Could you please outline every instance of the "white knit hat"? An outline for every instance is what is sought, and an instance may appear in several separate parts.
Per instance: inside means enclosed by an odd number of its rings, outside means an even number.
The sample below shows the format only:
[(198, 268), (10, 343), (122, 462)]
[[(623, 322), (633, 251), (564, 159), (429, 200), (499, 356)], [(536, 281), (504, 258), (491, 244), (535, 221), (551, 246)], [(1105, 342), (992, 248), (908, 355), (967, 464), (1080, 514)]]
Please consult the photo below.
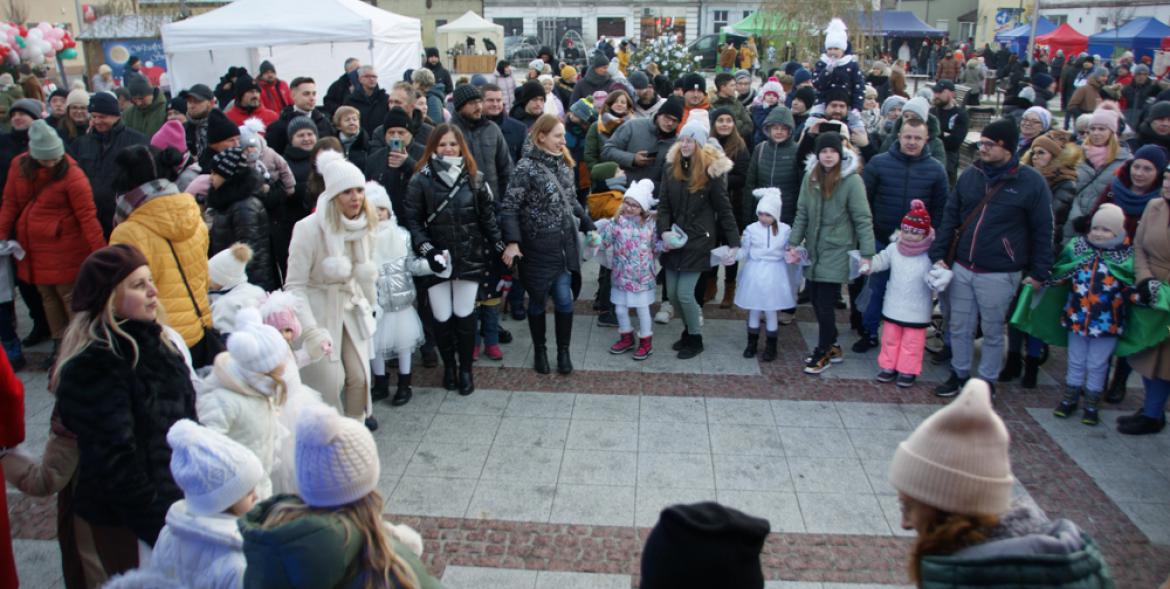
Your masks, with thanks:
[(197, 515), (211, 515), (224, 512), (257, 487), (265, 475), (263, 467), (254, 452), (225, 435), (202, 426), (188, 419), (183, 419), (176, 422), (167, 433), (167, 441), (172, 450), (170, 467), (174, 480), (183, 491), (189, 511)]
[(311, 507), (334, 507), (352, 503), (375, 490), (380, 476), (380, 461), (373, 436), (361, 421), (340, 416), (333, 408), (314, 407), (303, 412), (297, 425), (295, 454), (297, 483), (302, 499)]
[(390, 198), (386, 190), (380, 183), (374, 181), (370, 181), (365, 184), (365, 189), (366, 199), (373, 205), (374, 209), (383, 208), (389, 211), (393, 217), (393, 210)]
[(825, 48), (837, 48), (843, 51), (847, 50), (848, 43), (847, 30), (845, 23), (838, 18), (833, 18), (826, 29)]
[(340, 193), (352, 188), (365, 186), (366, 180), (362, 172), (354, 165), (345, 159), (343, 154), (330, 150), (319, 151), (316, 161), (316, 168), (323, 178), (325, 189), (320, 198), (328, 201)]
[(629, 198), (637, 202), (644, 212), (650, 212), (656, 205), (658, 200), (653, 197), (654, 185), (650, 179), (643, 179), (634, 182), (624, 193), (624, 198)]
[(228, 248), (219, 252), (208, 260), (208, 277), (210, 281), (224, 289), (229, 289), (247, 282), (246, 267), (254, 255), (251, 248), (246, 243), (234, 243)]
[(232, 359), (241, 370), (258, 374), (268, 374), (284, 363), (291, 353), (288, 343), (276, 328), (263, 323), (259, 310), (252, 308), (244, 308), (237, 312), (234, 329), (227, 341), (227, 349)]
[(752, 194), (759, 199), (756, 209), (756, 213), (765, 213), (773, 217), (774, 221), (778, 222), (780, 218), (782, 207), (781, 191), (777, 188), (773, 187), (754, 189)]
[(890, 466), (889, 479), (892, 486), (914, 499), (935, 508), (952, 513), (970, 515), (999, 515), (1009, 510), (1012, 497), (1013, 478), (1009, 455), (1010, 437), (1002, 419), (993, 411), (988, 384), (980, 379), (969, 379), (961, 393), (947, 406), (930, 416), (904, 441), (899, 444)]
[(678, 134), (679, 139), (686, 137), (693, 139), (701, 148), (705, 145), (710, 134), (710, 124), (709, 117), (705, 109), (693, 109), (688, 116), (687, 122)]

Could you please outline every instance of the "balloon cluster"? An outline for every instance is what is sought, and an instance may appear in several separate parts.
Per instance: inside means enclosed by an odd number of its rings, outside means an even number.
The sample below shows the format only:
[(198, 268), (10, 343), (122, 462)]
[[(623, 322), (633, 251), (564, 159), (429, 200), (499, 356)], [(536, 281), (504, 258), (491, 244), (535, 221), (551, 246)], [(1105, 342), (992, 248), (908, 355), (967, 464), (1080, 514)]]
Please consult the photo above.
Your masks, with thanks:
[(46, 22), (42, 22), (30, 29), (23, 25), (7, 22), (0, 22), (0, 58), (13, 66), (18, 65), (22, 60), (34, 65), (39, 65), (59, 55), (63, 59), (75, 59), (78, 55), (75, 42), (67, 31), (62, 28), (57, 28)]

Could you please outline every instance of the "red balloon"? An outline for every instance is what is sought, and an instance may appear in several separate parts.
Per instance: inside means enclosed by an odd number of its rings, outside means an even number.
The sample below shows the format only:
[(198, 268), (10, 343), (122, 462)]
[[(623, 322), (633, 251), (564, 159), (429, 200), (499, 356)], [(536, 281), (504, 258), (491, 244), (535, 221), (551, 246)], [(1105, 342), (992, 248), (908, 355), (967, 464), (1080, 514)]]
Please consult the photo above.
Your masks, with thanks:
[(22, 24), (20, 25), (18, 31), (19, 29), (20, 36), (25, 37), (27, 38), (28, 34), (28, 30), (26, 26)]
[(63, 40), (63, 47), (66, 49), (75, 48), (77, 43), (68, 37)]

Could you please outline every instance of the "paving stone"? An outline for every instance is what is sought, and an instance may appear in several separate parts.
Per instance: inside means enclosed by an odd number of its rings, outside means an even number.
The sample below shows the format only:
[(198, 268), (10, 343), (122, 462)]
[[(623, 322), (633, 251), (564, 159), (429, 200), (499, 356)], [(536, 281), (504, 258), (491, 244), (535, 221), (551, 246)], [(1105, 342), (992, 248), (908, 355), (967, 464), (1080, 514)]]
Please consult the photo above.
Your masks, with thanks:
[(770, 401), (777, 426), (784, 426), (818, 428), (842, 428), (844, 425), (834, 403), (823, 401), (774, 400)]
[(464, 517), (469, 502), (475, 490), (476, 484), (475, 480), (403, 476), (387, 502), (387, 510), (397, 514), (444, 517)]
[(836, 403), (837, 409), (846, 427), (852, 429), (872, 429), (909, 431), (911, 427), (905, 415), (898, 406), (887, 404), (852, 402), (846, 403)]
[(395, 442), (382, 442), (377, 445), (380, 463), (381, 477), (398, 476), (403, 473), (413, 457), (420, 442), (403, 440)]
[(508, 405), (511, 393), (506, 391), (477, 389), (474, 394), (466, 396), (455, 394), (449, 394), (437, 410), (441, 414), (480, 415), (495, 416), (502, 416), (505, 409)]
[(640, 397), (634, 396), (599, 395), (577, 395), (574, 402), (572, 418), (576, 420), (625, 421), (639, 421)]
[(679, 504), (689, 504), (707, 501), (717, 501), (717, 495), (714, 489), (674, 488), (650, 487), (638, 486), (636, 493), (636, 526), (649, 528), (654, 526), (658, 521), (661, 511), (667, 507)]
[(845, 429), (818, 428), (779, 427), (779, 432), (786, 456), (794, 457), (856, 457), (857, 454), (852, 445)]
[(380, 443), (387, 441), (395, 442), (402, 441), (412, 441), (417, 442), (422, 440), (434, 419), (434, 413), (419, 411), (400, 411), (399, 408), (391, 407), (387, 404), (375, 404), (374, 415), (379, 420), (381, 430), (385, 430), (385, 434), (376, 437)]
[(443, 443), (474, 443), (484, 445), (491, 445), (501, 422), (501, 418), (494, 416), (454, 414), (440, 414), (435, 417), (423, 438), (424, 442)]
[(716, 487), (720, 490), (790, 491), (794, 489), (786, 459), (782, 457), (762, 456), (748, 456), (732, 454), (714, 454), (713, 458)]
[(567, 438), (570, 420), (534, 417), (504, 417), (493, 441), (496, 446), (506, 445), (550, 449), (563, 449)]
[(637, 454), (633, 452), (619, 452), (592, 450), (565, 450), (557, 483), (563, 484), (621, 486), (632, 486), (636, 484), (637, 476)]
[(709, 424), (738, 424), (771, 425), (776, 423), (769, 400), (708, 398), (706, 404)]
[(790, 457), (787, 459), (795, 490), (799, 493), (827, 493), (840, 492), (845, 489), (860, 493), (872, 493), (866, 474), (857, 458), (824, 458)]
[(870, 494), (840, 493), (808, 493), (798, 492), (797, 496), (807, 531), (813, 533), (887, 535), (893, 533), (875, 496)]
[(889, 468), (892, 457), (892, 451), (889, 457), (883, 458), (863, 458), (861, 461), (864, 470), (875, 493), (881, 495), (897, 495), (897, 491), (889, 484)]
[(789, 492), (729, 490), (719, 489), (718, 496), (720, 503), (757, 517), (765, 518), (769, 521), (771, 531), (776, 533), (805, 532), (805, 527), (795, 493)]
[(640, 420), (644, 422), (693, 423), (707, 423), (707, 417), (704, 398), (700, 397), (675, 397), (641, 396)]
[(773, 425), (713, 424), (709, 428), (712, 452), (724, 454), (761, 455), (768, 456), (784, 456), (784, 447), (777, 428)]
[(641, 452), (638, 456), (638, 487), (647, 486), (671, 488), (690, 488), (715, 489), (711, 454), (689, 454)]
[(557, 488), (550, 521), (555, 522), (571, 523), (577, 525), (630, 526), (634, 524), (635, 507), (635, 486), (608, 486), (560, 484)]
[(631, 582), (630, 576), (609, 574), (541, 571), (537, 575), (536, 589), (629, 589)]
[(642, 422), (639, 427), (639, 439), (638, 448), (640, 452), (669, 452), (692, 453), (711, 453), (711, 443), (709, 437), (708, 428), (705, 423), (686, 423)]
[(497, 446), (492, 447), (485, 464), (480, 479), (486, 481), (510, 481), (541, 484), (556, 484), (561, 463), (563, 451), (559, 449), (541, 449), (519, 446)]
[(917, 533), (913, 530), (903, 530), (901, 524), (902, 517), (900, 500), (897, 495), (878, 495), (877, 500), (885, 517), (886, 521), (894, 535), (908, 537), (915, 537)]
[(413, 394), (411, 401), (405, 405), (398, 407), (393, 407), (391, 411), (398, 412), (436, 413), (447, 396), (447, 391), (436, 387), (412, 386)]
[(899, 443), (907, 438), (910, 432), (906, 431), (866, 429), (849, 429), (848, 434), (857, 455), (864, 459), (879, 459), (892, 457)]
[(1117, 502), (1120, 508), (1142, 531), (1152, 543), (1166, 546), (1170, 545), (1170, 506), (1164, 503)]
[(455, 566), (447, 566), (442, 582), (445, 589), (536, 589), (537, 571), (529, 570), (501, 569)]
[(505, 417), (530, 417), (568, 419), (572, 418), (576, 395), (570, 394), (550, 394), (538, 392), (519, 391), (512, 393), (507, 407), (504, 412)]
[(405, 474), (414, 477), (422, 476), (479, 479), (490, 448), (490, 446), (476, 443), (444, 444), (424, 441), (420, 444), (406, 469)]
[(481, 480), (476, 488), (467, 510), (466, 517), (476, 519), (528, 521), (544, 522), (548, 520), (556, 490), (555, 485), (536, 484), (517, 481), (492, 481)]
[(591, 421), (574, 419), (571, 423), (566, 448), (573, 449), (580, 449), (636, 452), (638, 448), (639, 436), (638, 432), (639, 426), (638, 422), (608, 421)]

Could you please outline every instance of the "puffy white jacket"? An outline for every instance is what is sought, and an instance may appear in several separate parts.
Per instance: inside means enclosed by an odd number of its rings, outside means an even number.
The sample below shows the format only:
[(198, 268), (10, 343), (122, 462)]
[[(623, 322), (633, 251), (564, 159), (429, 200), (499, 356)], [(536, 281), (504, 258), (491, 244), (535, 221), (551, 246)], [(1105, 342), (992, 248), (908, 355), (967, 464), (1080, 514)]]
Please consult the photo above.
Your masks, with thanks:
[(150, 568), (180, 583), (188, 589), (237, 589), (241, 587), (246, 566), (246, 562), (242, 547), (242, 538), (237, 526), (237, 518), (229, 514), (218, 514), (211, 516), (198, 516), (188, 511), (185, 499), (172, 504), (166, 516), (166, 523), (159, 536), (151, 557)]
[(896, 238), (889, 245), (875, 256), (871, 262), (871, 272), (890, 271), (882, 309), (882, 317), (904, 327), (926, 327), (930, 325), (933, 306), (931, 289), (926, 282), (926, 277), (931, 268), (931, 263), (927, 253), (909, 257), (898, 252)]

